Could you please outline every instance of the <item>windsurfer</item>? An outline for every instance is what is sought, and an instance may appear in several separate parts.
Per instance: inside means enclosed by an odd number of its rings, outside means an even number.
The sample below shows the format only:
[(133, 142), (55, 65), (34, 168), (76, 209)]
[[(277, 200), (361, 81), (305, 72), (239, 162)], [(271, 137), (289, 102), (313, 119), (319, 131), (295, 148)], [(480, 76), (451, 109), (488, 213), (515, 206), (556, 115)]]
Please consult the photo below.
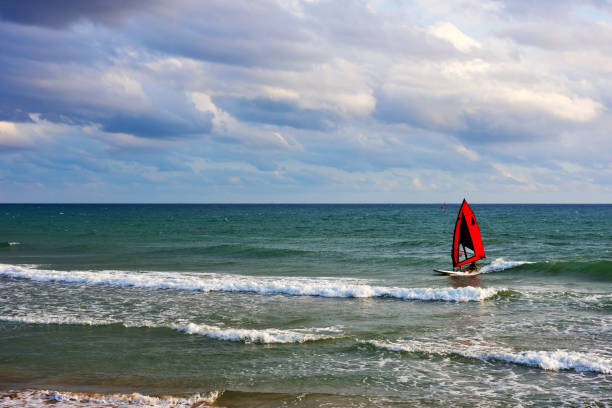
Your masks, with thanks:
[(479, 268), (476, 264), (475, 262), (472, 262), (469, 267), (469, 268), (466, 269), (466, 272), (470, 273), (471, 272), (476, 272)]

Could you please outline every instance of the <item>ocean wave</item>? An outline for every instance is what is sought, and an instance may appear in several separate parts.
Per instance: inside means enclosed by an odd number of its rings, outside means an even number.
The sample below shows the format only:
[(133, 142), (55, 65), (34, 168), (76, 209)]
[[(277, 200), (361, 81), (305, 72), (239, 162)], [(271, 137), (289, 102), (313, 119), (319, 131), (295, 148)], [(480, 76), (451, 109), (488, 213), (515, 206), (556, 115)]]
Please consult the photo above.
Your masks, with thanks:
[(515, 267), (527, 264), (532, 264), (535, 262), (523, 261), (508, 261), (503, 258), (497, 258), (491, 263), (482, 267), (480, 270), (481, 273), (488, 273), (492, 272), (501, 271), (507, 269), (515, 268)]
[(541, 275), (577, 277), (583, 279), (612, 282), (612, 260), (597, 260), (595, 261), (563, 261), (539, 262), (529, 267), (528, 271), (531, 273)]
[(561, 350), (547, 351), (522, 351), (518, 352), (501, 348), (486, 347), (478, 345), (461, 347), (457, 344), (443, 344), (439, 345), (425, 344), (416, 341), (396, 342), (373, 341), (363, 341), (377, 348), (393, 351), (402, 352), (431, 354), (443, 356), (456, 355), (463, 357), (479, 359), (485, 361), (499, 361), (556, 371), (565, 370), (598, 372), (605, 374), (612, 374), (612, 360), (590, 353)]
[[(305, 342), (338, 338), (337, 334), (332, 334), (338, 330), (333, 327), (325, 328), (284, 330), (278, 329), (265, 329), (261, 330), (221, 328), (208, 325), (190, 323), (186, 325), (177, 325), (172, 327), (173, 329), (187, 333), (201, 335), (221, 340), (234, 341), (241, 341), (247, 343), (274, 344), (275, 343), (303, 343)], [(327, 334), (319, 334), (327, 331)]]
[(505, 289), (472, 287), (450, 288), (410, 288), (375, 286), (357, 283), (343, 279), (304, 278), (296, 277), (256, 277), (220, 274), (190, 274), (184, 273), (150, 272), (143, 273), (122, 271), (60, 271), (36, 269), (30, 266), (0, 264), (0, 276), (33, 280), (35, 281), (76, 283), (90, 285), (105, 285), (151, 289), (164, 289), (187, 290), (210, 292), (243, 292), (267, 295), (315, 296), (335, 298), (362, 298), (385, 297), (407, 300), (442, 301), (466, 302), (489, 299)]
[(612, 309), (612, 293), (597, 293), (578, 291), (567, 290), (563, 291), (551, 291), (547, 289), (541, 289), (533, 288), (529, 290), (524, 290), (520, 293), (522, 297), (530, 301), (538, 301), (557, 302), (561, 299), (565, 304), (582, 309), (586, 309), (601, 310)]
[(174, 256), (183, 254), (191, 256), (196, 255), (221, 255), (225, 257), (252, 258), (258, 259), (277, 258), (297, 256), (307, 256), (316, 252), (306, 250), (289, 248), (275, 247), (256, 246), (241, 244), (231, 244), (222, 244), (206, 246), (192, 246), (177, 248), (148, 249), (146, 252), (153, 251), (158, 254), (163, 253), (168, 253)]
[(16, 323), (37, 324), (79, 325), (99, 326), (117, 324), (122, 324), (126, 327), (128, 327), (124, 322), (116, 320), (102, 319), (76, 318), (74, 317), (46, 316), (0, 316), (0, 321), (4, 321)]
[(596, 280), (612, 281), (612, 261), (608, 260), (582, 261), (548, 261), (542, 262), (520, 261), (508, 261), (503, 258), (497, 258), (491, 263), (482, 267), (480, 271), (483, 273), (495, 272), (520, 267), (520, 271), (535, 275), (570, 276), (574, 276), (585, 279)]
[(120, 320), (79, 318), (56, 316), (0, 316), (0, 321), (6, 321), (16, 323), (39, 324), (44, 325), (48, 324), (69, 325), (84, 325), (95, 326), (120, 325), (126, 328), (136, 328), (140, 327), (153, 328), (167, 328), (188, 334), (199, 335), (219, 340), (263, 344), (303, 343), (313, 341), (334, 339), (342, 337), (342, 331), (339, 327), (280, 329), (241, 329), (221, 327), (211, 325), (190, 323), (165, 325), (151, 322), (128, 322)]
[(592, 307), (600, 309), (612, 309), (612, 294), (590, 294), (579, 300), (588, 307)]
[(4, 407), (45, 406), (51, 404), (57, 404), (63, 407), (111, 406), (116, 407), (172, 407), (176, 408), (199, 407), (205, 407), (215, 402), (223, 392), (215, 391), (207, 393), (201, 393), (186, 397), (166, 395), (162, 396), (148, 396), (137, 393), (125, 394), (108, 394), (52, 391), (44, 390), (21, 390), (19, 391), (0, 392), (0, 404)]

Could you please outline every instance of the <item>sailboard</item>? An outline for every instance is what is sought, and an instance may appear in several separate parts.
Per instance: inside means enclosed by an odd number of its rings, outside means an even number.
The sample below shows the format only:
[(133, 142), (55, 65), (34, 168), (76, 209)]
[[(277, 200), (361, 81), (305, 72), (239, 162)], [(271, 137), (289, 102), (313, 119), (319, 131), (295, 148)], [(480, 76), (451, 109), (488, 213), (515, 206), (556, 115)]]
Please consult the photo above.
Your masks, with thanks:
[(448, 270), (434, 269), (434, 273), (435, 272), (445, 275), (452, 276), (472, 276), (477, 275), (481, 273), (484, 273), (479, 270), (474, 271), (470, 272), (462, 271), (457, 270), (457, 271)]
[(486, 257), (479, 227), (473, 212), (464, 198), (460, 208), (455, 225), (451, 254), (453, 269), (452, 271), (438, 269), (434, 269), (435, 272), (450, 275), (474, 275), (480, 273), (478, 270), (463, 270), (464, 267), (469, 264), (475, 265), (475, 262)]

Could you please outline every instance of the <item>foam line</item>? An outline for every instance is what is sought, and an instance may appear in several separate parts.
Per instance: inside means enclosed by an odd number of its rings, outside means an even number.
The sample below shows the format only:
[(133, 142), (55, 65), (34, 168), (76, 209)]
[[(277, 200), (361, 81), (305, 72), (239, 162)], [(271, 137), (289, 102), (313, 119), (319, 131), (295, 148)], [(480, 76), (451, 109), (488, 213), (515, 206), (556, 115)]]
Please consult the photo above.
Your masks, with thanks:
[(492, 272), (499, 271), (512, 268), (522, 265), (527, 264), (532, 264), (536, 262), (522, 261), (507, 261), (503, 258), (497, 258), (491, 263), (482, 267), (480, 270), (481, 273), (487, 273)]
[[(306, 329), (283, 330), (277, 329), (265, 329), (261, 330), (221, 328), (207, 325), (199, 325), (192, 323), (188, 323), (190, 324), (173, 326), (174, 329), (190, 334), (196, 334), (222, 340), (235, 341), (241, 341), (247, 343), (259, 343), (263, 344), (284, 343), (301, 343), (325, 339), (337, 338), (337, 336), (316, 334), (310, 332)], [(314, 331), (321, 331), (327, 329), (335, 332), (334, 328), (325, 328), (323, 329), (317, 329)]]
[(0, 402), (3, 407), (26, 407), (43, 406), (56, 404), (63, 407), (85, 407), (89, 406), (96, 407), (104, 406), (123, 407), (173, 407), (177, 408), (200, 407), (207, 407), (218, 399), (222, 392), (214, 391), (204, 394), (195, 394), (189, 397), (181, 397), (168, 395), (159, 397), (143, 395), (138, 393), (126, 394), (107, 394), (38, 390), (21, 390), (8, 393), (0, 393)]
[(455, 288), (409, 288), (374, 286), (354, 283), (341, 279), (330, 279), (279, 277), (255, 277), (235, 275), (211, 274), (197, 274), (153, 272), (142, 273), (122, 271), (65, 271), (43, 270), (25, 266), (0, 264), (0, 276), (27, 279), (44, 282), (60, 282), (154, 289), (164, 289), (230, 292), (247, 292), (268, 295), (281, 294), (299, 296), (315, 296), (337, 298), (356, 298), (389, 297), (405, 300), (448, 301), (463, 302), (485, 300), (506, 289), (469, 287)]
[(210, 325), (190, 323), (165, 325), (148, 322), (128, 322), (117, 320), (102, 319), (98, 320), (92, 319), (78, 319), (70, 317), (22, 316), (0, 316), (0, 320), (19, 323), (38, 324), (81, 325), (100, 326), (114, 324), (119, 324), (127, 328), (132, 327), (169, 328), (183, 333), (200, 335), (219, 340), (249, 343), (269, 344), (290, 343), (300, 343), (328, 339), (339, 338), (340, 329), (336, 327), (294, 329), (289, 330), (275, 329), (240, 329), (220, 327)]
[(446, 345), (438, 347), (414, 342), (395, 343), (378, 341), (364, 341), (378, 348), (394, 351), (443, 355), (455, 354), (465, 357), (479, 359), (485, 361), (495, 360), (556, 371), (567, 370), (599, 372), (605, 374), (612, 374), (612, 360), (590, 353), (560, 350), (550, 351), (528, 351), (516, 352), (504, 349), (478, 346), (471, 346), (463, 348)]
[(80, 319), (72, 317), (63, 317), (55, 316), (51, 317), (37, 316), (0, 316), (0, 321), (5, 321), (17, 323), (38, 324), (78, 325), (98, 326), (116, 324), (122, 324), (126, 327), (129, 327), (124, 322), (116, 320), (100, 319)]

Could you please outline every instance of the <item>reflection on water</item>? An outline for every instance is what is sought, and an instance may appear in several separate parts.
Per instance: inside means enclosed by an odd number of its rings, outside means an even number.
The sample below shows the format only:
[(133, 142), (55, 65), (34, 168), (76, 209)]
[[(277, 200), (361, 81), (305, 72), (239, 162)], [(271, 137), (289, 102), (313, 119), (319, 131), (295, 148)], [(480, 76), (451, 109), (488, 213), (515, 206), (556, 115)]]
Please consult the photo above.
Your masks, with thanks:
[(478, 274), (473, 276), (449, 276), (450, 281), (451, 279), (451, 284), (453, 288), (458, 288), (471, 286), (476, 287), (480, 287), (481, 283)]

